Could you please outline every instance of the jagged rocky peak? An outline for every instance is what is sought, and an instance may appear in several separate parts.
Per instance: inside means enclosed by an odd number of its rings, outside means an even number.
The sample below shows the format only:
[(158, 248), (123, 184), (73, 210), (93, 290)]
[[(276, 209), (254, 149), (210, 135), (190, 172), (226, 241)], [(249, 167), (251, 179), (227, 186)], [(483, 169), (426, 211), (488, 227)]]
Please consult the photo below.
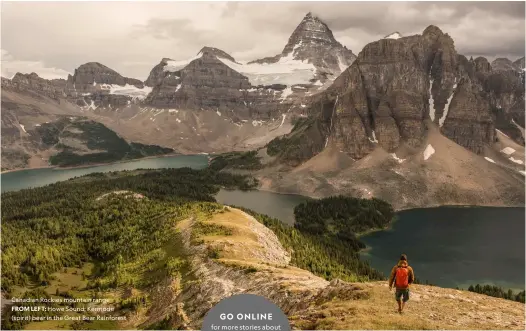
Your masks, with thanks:
[(491, 63), (491, 67), (493, 71), (520, 71), (521, 69), (520, 67), (516, 65), (510, 60), (506, 58), (497, 58)]
[(441, 36), (444, 35), (444, 34), (440, 28), (434, 25), (430, 25), (424, 30), (422, 35), (425, 37), (433, 38), (437, 39), (436, 38)]
[(309, 11), (300, 23), (289, 38), (288, 42), (282, 51), (282, 55), (286, 56), (295, 50), (297, 54), (303, 49), (307, 49), (315, 45), (324, 44), (330, 46), (337, 44), (341, 46), (334, 37), (332, 32), (326, 24), (317, 17), (312, 15)]
[(31, 81), (36, 82), (44, 82), (57, 84), (61, 84), (61, 83), (65, 84), (66, 80), (64, 79), (50, 79), (52, 80), (45, 79), (39, 76), (37, 73), (33, 72), (29, 74), (25, 74), (18, 72), (13, 76), (12, 80), (15, 82), (20, 82), (24, 81), (29, 82)]
[(212, 55), (218, 58), (226, 59), (232, 62), (236, 63), (235, 59), (230, 55), (224, 51), (217, 48), (206, 46), (199, 51), (198, 55), (203, 54)]
[(29, 74), (25, 74), (18, 72), (13, 77), (10, 81), (10, 86), (16, 88), (20, 90), (30, 90), (54, 99), (58, 99), (60, 97), (65, 97), (64, 91), (66, 84), (66, 79), (56, 79), (48, 80), (41, 77), (37, 74), (33, 72)]
[(403, 37), (400, 33), (396, 31), (397, 32), (394, 32), (390, 34), (385, 36), (383, 39), (398, 39)]
[(281, 62), (300, 61), (311, 64), (316, 68), (320, 81), (333, 80), (343, 72), (356, 59), (356, 55), (336, 40), (331, 30), (321, 19), (309, 12), (302, 20), (293, 32), (283, 50), (281, 54), (249, 62), (249, 64), (254, 63), (265, 64)]
[(12, 85), (12, 80), (8, 78), (2, 76), (1, 79), (1, 84), (2, 88), (7, 87), (11, 87)]
[(474, 66), (476, 72), (484, 73), (488, 73), (491, 72), (491, 65), (488, 60), (484, 57), (477, 57), (477, 58), (473, 60)]

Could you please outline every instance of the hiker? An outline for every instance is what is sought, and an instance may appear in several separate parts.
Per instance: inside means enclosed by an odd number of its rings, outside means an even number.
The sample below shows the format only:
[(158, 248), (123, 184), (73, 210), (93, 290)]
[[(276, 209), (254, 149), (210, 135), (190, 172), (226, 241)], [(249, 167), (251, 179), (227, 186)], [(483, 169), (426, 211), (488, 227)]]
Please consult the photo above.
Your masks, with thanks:
[(396, 290), (395, 294), (395, 298), (398, 304), (398, 312), (402, 313), (405, 304), (409, 299), (409, 286), (413, 283), (415, 278), (413, 270), (408, 264), (406, 255), (402, 254), (399, 261), (396, 266), (393, 267), (389, 280), (389, 290), (391, 290), (394, 284)]

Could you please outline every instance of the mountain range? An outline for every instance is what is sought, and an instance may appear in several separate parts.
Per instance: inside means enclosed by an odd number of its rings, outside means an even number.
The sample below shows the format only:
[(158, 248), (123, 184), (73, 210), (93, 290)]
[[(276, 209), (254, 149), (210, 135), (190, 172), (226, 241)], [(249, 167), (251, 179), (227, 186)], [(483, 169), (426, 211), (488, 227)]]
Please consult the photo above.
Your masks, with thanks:
[[(500, 58), (491, 63), (483, 57), (469, 58), (457, 53), (452, 38), (435, 26), (429, 26), (421, 34), (408, 36), (395, 32), (368, 44), (356, 55), (336, 40), (328, 25), (309, 12), (293, 32), (280, 54), (247, 62), (240, 62), (224, 51), (213, 47), (204, 47), (192, 58), (185, 60), (162, 59), (152, 70), (146, 81), (126, 77), (98, 62), (82, 64), (66, 79), (45, 80), (36, 74), (17, 74), (11, 79), (2, 78), (2, 170), (47, 166), (52, 156), (66, 152), (82, 156), (110, 151), (110, 147), (100, 143), (95, 150), (89, 139), (80, 138), (79, 125), (60, 127), (66, 118), (73, 122), (99, 123), (130, 144), (154, 145), (180, 153), (214, 153), (255, 150), (263, 167), (254, 172), (264, 189), (315, 196), (324, 196), (336, 193), (383, 197), (399, 208), (445, 204), (518, 205), (524, 202), (524, 57), (516, 61)], [(42, 144), (49, 134), (55, 137), (55, 144)]]

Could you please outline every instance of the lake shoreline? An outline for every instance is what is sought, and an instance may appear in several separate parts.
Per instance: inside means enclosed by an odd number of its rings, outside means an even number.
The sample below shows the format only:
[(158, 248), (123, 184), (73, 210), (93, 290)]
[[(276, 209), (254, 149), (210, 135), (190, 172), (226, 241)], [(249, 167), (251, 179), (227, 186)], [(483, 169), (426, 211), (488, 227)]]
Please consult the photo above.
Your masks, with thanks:
[[(468, 205), (460, 203), (449, 203), (447, 204), (432, 204), (420, 206), (416, 206), (396, 208), (393, 206), (394, 210), (396, 213), (404, 211), (433, 208), (448, 207), (468, 208), (483, 207), (506, 208), (526, 208), (526, 204), (517, 205), (509, 204), (492, 204), (490, 203), (484, 204)], [(261, 191), (278, 194), (289, 195), (301, 196), (306, 197), (312, 199), (322, 199), (326, 197), (320, 196), (311, 195), (305, 192), (292, 193), (288, 192), (283, 192), (278, 190), (274, 190), (265, 188), (258, 188), (255, 190)], [(384, 230), (381, 229), (377, 231)]]
[(209, 155), (208, 153), (186, 154), (178, 153), (171, 153), (167, 154), (130, 159), (104, 163), (96, 163), (83, 165), (62, 167), (60, 166), (54, 166), (52, 165), (48, 166), (36, 167), (20, 168), (5, 170), (0, 173), (1, 174), (16, 172), (27, 170), (47, 169), (62, 170), (66, 170), (87, 168), (94, 167), (111, 165), (129, 162), (139, 161), (141, 160), (159, 158), (180, 156), (184, 156)]
[(439, 208), (443, 207), (456, 208), (477, 208), (477, 207), (481, 208), (485, 207), (500, 208), (525, 208), (526, 205), (522, 204), (523, 205), (503, 204), (483, 204), (471, 205), (459, 204), (452, 203), (450, 204), (434, 204), (422, 206), (407, 207), (395, 209), (396, 213), (404, 211), (411, 211), (423, 209)]
[[(20, 172), (26, 170), (51, 169), (56, 170), (64, 170), (79, 169), (113, 165), (150, 159), (163, 158), (182, 156), (194, 156), (205, 155), (209, 158), (214, 154), (208, 153), (195, 153), (189, 154), (172, 153), (156, 156), (149, 156), (141, 158), (125, 160), (121, 160), (114, 162), (74, 166), (70, 167), (50, 166), (27, 168), (21, 168), (2, 171), (1, 174)], [(498, 204), (487, 203), (472, 205), (467, 205), (460, 203), (451, 203), (447, 204), (432, 204), (420, 206), (415, 206), (396, 208), (393, 206), (395, 213), (411, 210), (446, 207), (470, 208), (479, 207), (490, 207), (501, 208), (512, 207), (525, 208), (526, 204), (515, 205), (511, 204), (497, 203)], [(262, 188), (260, 183), (260, 186), (254, 190), (277, 194), (302, 197), (310, 199), (320, 199), (324, 198), (323, 196), (313, 195), (308, 192), (284, 192), (279, 190), (275, 190), (267, 188)], [(378, 231), (387, 230), (385, 229), (377, 229), (375, 230), (367, 231), (367, 234)], [(366, 234), (360, 234), (360, 237), (364, 236)]]
[[(406, 253), (420, 280), (427, 280), (437, 286), (450, 288), (461, 287), (465, 289), (470, 285), (483, 284), (495, 285), (504, 289), (524, 289), (524, 211), (523, 207), (465, 206), (454, 205), (429, 208), (416, 208), (398, 213), (395, 221), (388, 224), (393, 230), (372, 231), (358, 238), (366, 246), (359, 250), (360, 259), (368, 262), (370, 266), (387, 276), (401, 253)], [(438, 276), (446, 261), (453, 271), (448, 276)], [(507, 269), (505, 273), (495, 273), (485, 267), (489, 263), (494, 264), (498, 270)], [(498, 258), (506, 255), (507, 262)]]

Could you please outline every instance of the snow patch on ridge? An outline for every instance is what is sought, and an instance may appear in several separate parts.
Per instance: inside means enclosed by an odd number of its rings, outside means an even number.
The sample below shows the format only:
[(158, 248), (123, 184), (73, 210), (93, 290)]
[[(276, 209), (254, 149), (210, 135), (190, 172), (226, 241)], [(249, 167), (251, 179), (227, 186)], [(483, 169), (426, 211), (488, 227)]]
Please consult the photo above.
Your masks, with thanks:
[(383, 38), (386, 39), (398, 39), (402, 37), (401, 33), (395, 32)]
[(501, 150), (501, 152), (507, 155), (509, 155), (513, 154), (516, 150), (510, 147), (505, 147), (505, 148)]
[(518, 127), (516, 128), (523, 129), (520, 125), (515, 122), (513, 118), (511, 121), (513, 125), (514, 124), (516, 126)]
[(391, 155), (398, 163), (402, 163), (406, 160), (404, 159), (402, 159), (398, 158), (396, 154), (394, 153), (392, 153)]
[(492, 163), (496, 163), (494, 160), (488, 157), (484, 157), (486, 160)]
[(89, 105), (87, 109), (90, 110), (96, 110), (97, 108), (97, 106), (95, 106), (94, 100), (91, 100), (91, 104)]
[(28, 132), (25, 130), (25, 126), (19, 123), (20, 126), (22, 130), (26, 133)]
[[(439, 120), (439, 127), (442, 127), (448, 113), (449, 107), (452, 99), (456, 91), (457, 83), (455, 83), (453, 87), (453, 90), (450, 96), (447, 100), (442, 116)], [(456, 82), (456, 77), (455, 80)]]
[(495, 129), (495, 130), (503, 135), (508, 138), (510, 137), (508, 136), (501, 131), (497, 129)]
[(348, 67), (344, 62), (344, 60), (340, 54), (338, 57), (338, 64), (340, 71), (340, 72), (344, 72)]
[(432, 89), (433, 79), (430, 79), (429, 96), (429, 115), (432, 121), (434, 121), (435, 117), (435, 113), (434, 102), (432, 94)]
[(372, 140), (371, 138), (367, 138), (373, 143), (378, 143), (378, 139), (377, 141), (376, 136), (374, 130), (372, 132)]
[(167, 61), (167, 64), (163, 67), (163, 71), (174, 72), (180, 70), (186, 66), (191, 62), (202, 57), (202, 53), (200, 51), (196, 56), (186, 60), (175, 61), (173, 60)]
[(110, 94), (117, 95), (121, 95), (130, 97), (133, 99), (137, 99), (141, 100), (145, 98), (152, 91), (152, 87), (145, 86), (141, 89), (133, 85), (127, 84), (122, 86), (115, 84), (100, 84), (100, 88), (103, 90), (108, 90)]
[(281, 103), (289, 96), (293, 93), (292, 88), (293, 87), (288, 86), (287, 88), (283, 90), (281, 95), (280, 98), (283, 101), (279, 102)]
[(509, 160), (515, 163), (523, 165), (521, 164), (525, 163), (521, 160), (515, 159), (512, 157), (510, 157)]
[(426, 160), (430, 158), (435, 152), (435, 150), (430, 143), (429, 143), (424, 151), (424, 160)]
[(286, 114), (282, 114), (282, 120), (279, 126), (280, 127), (283, 125), (286, 117)]

